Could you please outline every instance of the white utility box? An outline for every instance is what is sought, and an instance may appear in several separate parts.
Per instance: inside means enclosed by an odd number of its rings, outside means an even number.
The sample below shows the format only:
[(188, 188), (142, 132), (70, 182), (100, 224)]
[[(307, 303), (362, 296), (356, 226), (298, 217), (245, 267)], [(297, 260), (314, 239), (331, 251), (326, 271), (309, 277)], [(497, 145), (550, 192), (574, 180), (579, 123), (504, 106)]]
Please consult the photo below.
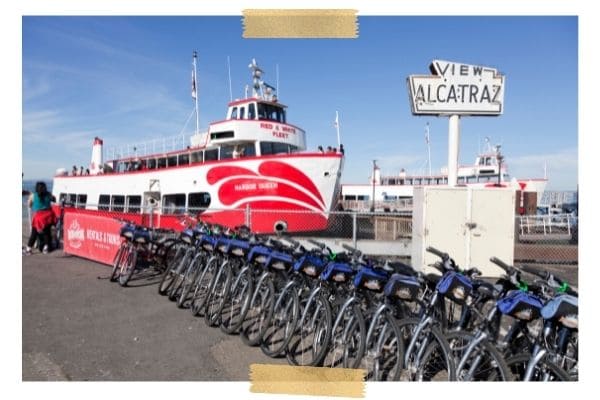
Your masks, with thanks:
[(416, 187), (413, 196), (413, 207), (412, 264), (415, 269), (431, 272), (431, 267), (427, 266), (441, 259), (425, 250), (429, 245), (449, 254), (462, 269), (477, 267), (483, 275), (493, 277), (501, 275), (503, 271), (489, 260), (493, 255), (508, 264), (513, 264), (514, 250), (515, 204), (516, 192), (512, 188), (422, 187)]

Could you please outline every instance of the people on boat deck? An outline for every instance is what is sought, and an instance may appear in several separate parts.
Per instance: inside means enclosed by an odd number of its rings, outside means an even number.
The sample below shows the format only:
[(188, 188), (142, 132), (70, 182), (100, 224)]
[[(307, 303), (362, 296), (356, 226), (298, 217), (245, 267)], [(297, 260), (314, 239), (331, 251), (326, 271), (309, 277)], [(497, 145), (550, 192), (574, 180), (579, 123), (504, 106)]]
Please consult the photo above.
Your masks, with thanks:
[(24, 252), (27, 254), (32, 254), (32, 248), (38, 240), (39, 242), (39, 248), (45, 255), (50, 251), (51, 235), (51, 228), (56, 222), (56, 217), (51, 208), (51, 203), (56, 201), (55, 197), (47, 191), (46, 183), (40, 181), (36, 183), (35, 191), (30, 196), (28, 200), (28, 206), (32, 209), (33, 213), (31, 230), (31, 234)]
[(76, 165), (73, 165), (72, 173), (71, 174), (72, 176), (76, 176), (78, 171)]
[(342, 154), (344, 154), (345, 151), (344, 148), (343, 144), (340, 144), (339, 152)]
[(83, 176), (84, 172), (84, 167), (82, 166), (80, 166), (79, 175), (82, 176)]
[(324, 153), (324, 150), (322, 146), (320, 145), (318, 146), (318, 150), (320, 153)]

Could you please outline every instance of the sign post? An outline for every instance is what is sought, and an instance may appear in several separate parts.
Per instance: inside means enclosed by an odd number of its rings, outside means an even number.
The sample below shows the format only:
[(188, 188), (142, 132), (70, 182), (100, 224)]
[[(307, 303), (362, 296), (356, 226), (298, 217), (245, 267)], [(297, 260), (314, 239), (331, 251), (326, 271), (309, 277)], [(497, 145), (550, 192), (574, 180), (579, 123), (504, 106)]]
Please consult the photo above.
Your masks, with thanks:
[(430, 66), (431, 75), (412, 75), (408, 77), (407, 81), (411, 103), (411, 107), (413, 115), (447, 115), (449, 119), (448, 186), (456, 186), (457, 182), (460, 133), (460, 117), (468, 115), (499, 116), (503, 113), (504, 90), (504, 77), (495, 68), (438, 60), (433, 60)]

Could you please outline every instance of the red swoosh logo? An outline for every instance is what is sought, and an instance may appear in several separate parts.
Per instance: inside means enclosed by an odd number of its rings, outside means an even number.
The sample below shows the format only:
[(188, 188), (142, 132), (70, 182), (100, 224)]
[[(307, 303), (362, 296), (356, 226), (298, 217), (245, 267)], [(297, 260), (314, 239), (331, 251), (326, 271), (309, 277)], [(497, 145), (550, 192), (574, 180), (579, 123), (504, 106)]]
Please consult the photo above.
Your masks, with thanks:
[(273, 196), (281, 197), (283, 199), (288, 198), (308, 204), (322, 211), (323, 206), (317, 202), (311, 197), (301, 191), (290, 185), (282, 182), (277, 182), (269, 179), (256, 177), (258, 178), (241, 178), (231, 179), (221, 185), (218, 192), (219, 198), (224, 205), (231, 205), (248, 197)]
[(217, 166), (219, 167), (214, 167), (208, 171), (207, 176), (207, 182), (212, 185), (225, 178), (237, 175), (257, 175), (256, 173), (246, 168), (235, 166)]
[(324, 202), (318, 190), (311, 179), (307, 177), (304, 173), (296, 168), (284, 163), (276, 161), (264, 161), (259, 167), (259, 171), (261, 175), (274, 177), (283, 178), (298, 184), (309, 191), (324, 204)]

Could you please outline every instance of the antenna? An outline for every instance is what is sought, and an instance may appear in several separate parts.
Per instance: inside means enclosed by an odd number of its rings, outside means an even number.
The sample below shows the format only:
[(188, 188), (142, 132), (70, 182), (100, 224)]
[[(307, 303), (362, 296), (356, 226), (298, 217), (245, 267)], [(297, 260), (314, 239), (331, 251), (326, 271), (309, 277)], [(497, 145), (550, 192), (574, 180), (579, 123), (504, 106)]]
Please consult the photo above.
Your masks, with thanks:
[(230, 62), (230, 58), (228, 55), (227, 57), (228, 70), (229, 82), (229, 87), (230, 99), (230, 103), (232, 100), (232, 88), (231, 73)]
[(279, 68), (277, 63), (276, 66), (276, 92), (278, 97), (280, 97), (279, 84)]
[(193, 53), (193, 65), (194, 71), (193, 69), (192, 90), (192, 97), (193, 97), (195, 101), (196, 123), (196, 135), (199, 131), (199, 123), (198, 100), (198, 89), (196, 75), (197, 77), (196, 65), (197, 53), (195, 50)]

